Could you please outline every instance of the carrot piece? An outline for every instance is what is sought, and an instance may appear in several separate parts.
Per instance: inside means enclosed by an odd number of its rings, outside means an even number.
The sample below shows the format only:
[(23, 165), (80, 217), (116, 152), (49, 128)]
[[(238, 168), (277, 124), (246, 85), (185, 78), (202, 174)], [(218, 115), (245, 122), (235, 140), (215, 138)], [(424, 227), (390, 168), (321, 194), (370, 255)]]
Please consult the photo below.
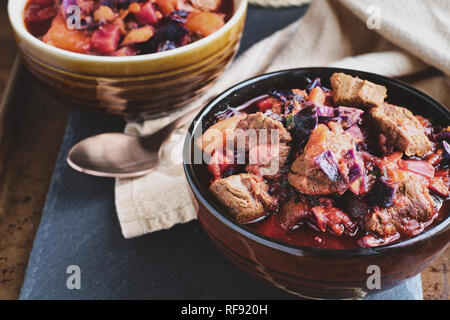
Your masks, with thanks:
[(322, 89), (319, 87), (315, 87), (315, 88), (311, 90), (310, 95), (309, 93), (308, 101), (311, 101), (321, 105), (325, 104), (326, 98), (326, 96)]
[(138, 13), (141, 9), (140, 5), (138, 3), (134, 2), (132, 2), (129, 6), (128, 8), (129, 12), (133, 13), (134, 14)]
[(60, 13), (54, 19), (50, 28), (47, 33), (43, 37), (43, 41), (48, 44), (66, 50), (79, 53), (87, 53), (90, 48), (90, 36), (84, 32), (79, 30), (73, 29), (68, 28), (65, 20)]
[(178, 0), (156, 0), (158, 7), (165, 15), (169, 15), (173, 11), (178, 9)]
[(189, 31), (198, 33), (204, 35), (202, 36), (207, 36), (213, 33), (219, 29), (224, 25), (224, 16), (222, 15), (210, 12), (192, 12), (188, 17), (187, 22), (186, 20), (185, 26)]
[(103, 5), (101, 5), (94, 13), (94, 19), (95, 21), (99, 21), (102, 19), (104, 19), (106, 21), (113, 21), (116, 17), (116, 15), (110, 7)]
[(435, 171), (434, 167), (427, 162), (426, 161), (406, 160), (400, 160), (399, 163), (399, 167), (404, 170), (410, 171), (425, 176), (425, 177), (434, 178)]
[(154, 29), (150, 26), (145, 26), (140, 28), (131, 30), (126, 36), (123, 41), (122, 40), (121, 46), (139, 43), (145, 42), (149, 40), (154, 34)]

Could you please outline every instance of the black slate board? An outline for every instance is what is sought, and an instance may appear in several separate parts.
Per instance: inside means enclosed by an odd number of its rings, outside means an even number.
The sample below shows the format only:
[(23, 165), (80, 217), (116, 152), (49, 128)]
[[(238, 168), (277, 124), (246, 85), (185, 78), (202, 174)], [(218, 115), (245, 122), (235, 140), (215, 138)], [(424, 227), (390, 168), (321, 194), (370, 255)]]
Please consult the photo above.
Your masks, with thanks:
[[(91, 177), (74, 171), (64, 161), (71, 146), (85, 138), (98, 133), (123, 130), (124, 121), (120, 118), (74, 111), (71, 115), (53, 176), (42, 218), (30, 258), (20, 299), (294, 299), (291, 295), (248, 276), (226, 259), (212, 244), (196, 221), (127, 241), (122, 237), (114, 205), (114, 180)], [(250, 7), (240, 53), (256, 42), (300, 17), (306, 11), (306, 7), (273, 10)], [(71, 265), (78, 265), (81, 270), (81, 290), (68, 290), (66, 283), (68, 275), (65, 270)], [(389, 297), (418, 298), (418, 295), (404, 295), (404, 288), (395, 288)], [(420, 277), (414, 286), (420, 293)]]

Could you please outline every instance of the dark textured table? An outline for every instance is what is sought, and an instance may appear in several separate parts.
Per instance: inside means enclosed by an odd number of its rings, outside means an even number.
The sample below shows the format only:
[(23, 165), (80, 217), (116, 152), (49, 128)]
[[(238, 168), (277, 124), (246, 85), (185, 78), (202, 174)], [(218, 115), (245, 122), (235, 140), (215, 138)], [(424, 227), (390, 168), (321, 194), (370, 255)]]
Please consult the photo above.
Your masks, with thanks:
[[(122, 131), (124, 124), (122, 118), (108, 117), (74, 111), (70, 117), (44, 209), (40, 226), (35, 239), (20, 297), (22, 299), (293, 299), (291, 295), (251, 278), (233, 265), (214, 247), (196, 221), (127, 241), (122, 237), (114, 207), (114, 180), (97, 178), (75, 172), (66, 165), (65, 158), (70, 147), (81, 139), (99, 133), (111, 131)], [(266, 9), (250, 8), (241, 50), (245, 50), (254, 43), (295, 20), (305, 12), (306, 7), (273, 11)], [(421, 299), (420, 277), (391, 291), (383, 298)], [(81, 290), (71, 290), (67, 288), (67, 266), (78, 265), (81, 271)]]

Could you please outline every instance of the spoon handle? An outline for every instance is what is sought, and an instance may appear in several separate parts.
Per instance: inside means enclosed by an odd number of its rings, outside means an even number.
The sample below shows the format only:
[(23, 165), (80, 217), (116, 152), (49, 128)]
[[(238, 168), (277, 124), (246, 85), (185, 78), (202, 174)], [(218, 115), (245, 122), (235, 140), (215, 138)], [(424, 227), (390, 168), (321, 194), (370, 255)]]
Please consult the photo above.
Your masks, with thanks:
[(163, 143), (170, 135), (174, 131), (182, 127), (188, 123), (194, 118), (197, 113), (202, 107), (198, 107), (179, 117), (164, 127), (152, 134), (148, 136), (144, 136), (140, 137), (141, 145), (146, 146), (146, 148), (159, 148)]

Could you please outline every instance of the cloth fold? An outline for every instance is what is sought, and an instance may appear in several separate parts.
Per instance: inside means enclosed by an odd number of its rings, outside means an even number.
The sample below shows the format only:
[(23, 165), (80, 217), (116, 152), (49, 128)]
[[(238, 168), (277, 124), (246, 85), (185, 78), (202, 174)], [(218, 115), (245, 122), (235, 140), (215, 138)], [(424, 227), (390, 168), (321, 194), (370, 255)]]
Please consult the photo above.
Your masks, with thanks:
[[(424, 91), (446, 106), (450, 105), (450, 10), (450, 2), (443, 0), (378, 0), (375, 6), (371, 0), (314, 0), (304, 17), (256, 44), (249, 49), (230, 65), (222, 77), (201, 97), (175, 114), (170, 115), (163, 119), (150, 120), (141, 124), (129, 123), (124, 131), (136, 135), (150, 134), (179, 115), (206, 103), (210, 99), (234, 84), (262, 73), (292, 68), (314, 66), (329, 66), (356, 69), (404, 79), (412, 79), (409, 83)], [(163, 151), (163, 162), (158, 170), (144, 177), (132, 179), (117, 179), (115, 188), (116, 200), (116, 207), (124, 238), (130, 238), (154, 231), (169, 228), (175, 224), (189, 221), (196, 218), (196, 209), (190, 199), (182, 167), (181, 152), (184, 134), (179, 131), (173, 135)]]
[(275, 8), (284, 7), (299, 6), (310, 2), (310, 0), (249, 0), (249, 3), (255, 5), (267, 7), (273, 7)]

